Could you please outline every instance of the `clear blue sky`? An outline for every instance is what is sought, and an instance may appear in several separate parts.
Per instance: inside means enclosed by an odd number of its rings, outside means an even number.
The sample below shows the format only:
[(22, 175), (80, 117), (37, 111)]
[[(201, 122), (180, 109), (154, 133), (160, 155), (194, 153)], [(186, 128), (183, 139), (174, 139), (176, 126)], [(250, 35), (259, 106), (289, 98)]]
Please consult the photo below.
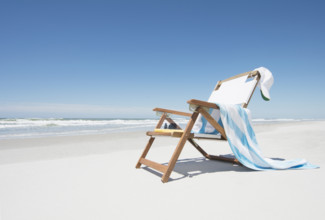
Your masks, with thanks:
[(275, 83), (271, 90), (272, 101), (265, 103), (257, 92), (250, 105), (254, 117), (305, 118), (325, 118), (325, 105), (324, 101), (325, 87), (325, 5), (324, 1), (285, 1), (248, 1), (160, 0), (72, 1), (67, 0), (39, 1), (31, 1), (0, 0), (0, 117), (155, 117), (152, 108), (159, 107), (187, 110), (186, 100), (193, 98), (206, 100), (217, 81), (262, 66), (269, 68), (274, 73)]

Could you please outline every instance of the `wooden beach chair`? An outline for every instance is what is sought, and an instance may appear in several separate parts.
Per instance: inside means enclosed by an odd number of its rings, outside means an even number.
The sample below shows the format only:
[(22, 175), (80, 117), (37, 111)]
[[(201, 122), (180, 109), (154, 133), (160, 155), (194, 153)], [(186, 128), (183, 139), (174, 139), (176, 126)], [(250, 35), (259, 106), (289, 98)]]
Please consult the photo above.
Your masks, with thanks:
[[(218, 82), (209, 99), (208, 102), (194, 99), (187, 101), (193, 113), (189, 113), (183, 112), (160, 108), (153, 109), (153, 111), (159, 112), (161, 115), (160, 119), (154, 131), (148, 131), (146, 134), (150, 137), (148, 142), (136, 165), (136, 168), (140, 168), (141, 164), (145, 165), (162, 173), (162, 182), (167, 182), (173, 170), (183, 148), (187, 141), (197, 149), (204, 157), (208, 159), (225, 161), (235, 163), (239, 163), (238, 160), (232, 158), (221, 156), (211, 155), (204, 151), (194, 139), (209, 139), (219, 141), (224, 141), (228, 139), (223, 128), (209, 113), (209, 109), (216, 109), (220, 108), (214, 103), (240, 104), (245, 108), (247, 107), (258, 83), (260, 79), (260, 75), (258, 71), (249, 71)], [(180, 138), (180, 139), (167, 166), (156, 162), (146, 159), (146, 157), (156, 137), (160, 136), (167, 136), (176, 138)], [(217, 135), (203, 135), (191, 133), (193, 127), (200, 114), (206, 120), (220, 133)], [(190, 117), (190, 119), (187, 124), (185, 130), (182, 130), (171, 117), (171, 115), (185, 116)], [(178, 129), (161, 129), (162, 126), (165, 120), (170, 123), (175, 123)]]

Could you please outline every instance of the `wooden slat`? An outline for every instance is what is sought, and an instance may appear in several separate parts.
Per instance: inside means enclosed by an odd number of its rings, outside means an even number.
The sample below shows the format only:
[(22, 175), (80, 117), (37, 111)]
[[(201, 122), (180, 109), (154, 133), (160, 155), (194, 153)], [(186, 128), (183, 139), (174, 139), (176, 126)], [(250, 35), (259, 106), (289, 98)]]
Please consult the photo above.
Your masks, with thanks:
[[(171, 129), (155, 129), (155, 131), (149, 131), (146, 133), (148, 137), (149, 136), (169, 136), (176, 137), (180, 138), (182, 135), (184, 131), (183, 130)], [(214, 140), (227, 140), (222, 137), (222, 136), (220, 137), (216, 135), (209, 137), (199, 136), (195, 136), (195, 134), (194, 133), (190, 133), (189, 138), (195, 139)]]
[[(161, 132), (149, 131), (146, 133), (148, 137), (149, 136), (169, 136), (174, 137), (181, 138), (183, 134), (183, 131), (179, 130), (181, 131), (165, 132)], [(194, 134), (192, 132), (190, 135), (189, 133), (189, 138), (194, 138)]]
[(220, 87), (222, 83), (220, 82), (222, 81), (218, 81), (218, 82), (215, 87), (214, 90), (218, 90)]
[(225, 141), (226, 139), (218, 137), (213, 138), (215, 137), (198, 137), (194, 136), (193, 139), (201, 140), (199, 139), (206, 140), (214, 140)]
[(150, 131), (146, 132), (147, 136), (172, 136), (172, 132), (159, 132)]
[(209, 123), (218, 131), (219, 131), (219, 132), (223, 138), (227, 139), (227, 137), (224, 129), (214, 120), (210, 114), (203, 109), (202, 108), (198, 108), (199, 113), (203, 115), (202, 116), (206, 118)]
[(157, 129), (161, 128), (162, 125), (167, 116), (165, 113), (163, 114), (161, 115), (163, 116), (161, 116), (159, 121), (158, 122), (156, 126)]
[(248, 105), (252, 97), (259, 82), (260, 78), (261, 78), (259, 73), (257, 72), (259, 71), (255, 71), (258, 73), (256, 80), (256, 83), (252, 92), (247, 102), (248, 103), (246, 103), (242, 106), (245, 108), (247, 108)]
[(225, 82), (241, 77), (246, 75), (250, 75), (252, 77), (256, 76), (258, 73), (258, 71), (250, 71), (248, 72), (242, 73), (231, 77), (221, 81), (221, 83)]
[(203, 101), (202, 100), (190, 99), (192, 100), (188, 100), (187, 103), (190, 104), (196, 105), (199, 106), (211, 108), (218, 109), (220, 108), (214, 103)]
[[(185, 131), (176, 131), (172, 132), (171, 136), (174, 137), (176, 137), (181, 138), (184, 132)], [(193, 138), (194, 136), (193, 132), (192, 134), (191, 132), (188, 136), (189, 138)]]
[(165, 165), (160, 164), (150, 160), (143, 158), (141, 158), (140, 163), (147, 166), (159, 171), (163, 173), (165, 173), (167, 169), (167, 166)]
[[(150, 135), (151, 136), (145, 148), (138, 161), (136, 165), (136, 168), (140, 168), (141, 164), (141, 162), (140, 161), (145, 158), (149, 151), (155, 139), (155, 138)], [(160, 119), (157, 124), (156, 127), (157, 129), (161, 128), (162, 125), (167, 116), (165, 113), (162, 115), (161, 115)]]
[(154, 137), (150, 137), (150, 138), (143, 152), (138, 161), (136, 165), (136, 168), (140, 168), (141, 164), (141, 162), (140, 162), (142, 158), (145, 158), (149, 151), (155, 139)]
[(153, 111), (157, 111), (166, 113), (170, 113), (172, 114), (184, 116), (191, 117), (192, 113), (181, 112), (179, 111), (172, 110), (160, 108), (154, 108)]

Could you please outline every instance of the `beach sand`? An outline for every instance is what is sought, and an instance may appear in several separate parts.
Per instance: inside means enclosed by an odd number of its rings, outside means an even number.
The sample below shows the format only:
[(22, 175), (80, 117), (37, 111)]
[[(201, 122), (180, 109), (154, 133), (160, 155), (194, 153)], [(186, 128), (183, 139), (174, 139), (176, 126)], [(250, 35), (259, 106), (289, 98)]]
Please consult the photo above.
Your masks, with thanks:
[[(137, 161), (148, 139), (144, 132), (120, 133), (101, 135), (0, 140), (0, 220), (29, 220), (75, 219), (178, 219), (242, 219), (325, 219), (325, 121), (307, 121), (258, 125), (254, 125), (258, 141), (266, 157), (287, 159), (304, 158), (314, 164), (319, 165), (320, 169), (306, 170), (254, 171), (228, 163), (206, 160), (188, 143), (182, 153), (169, 182), (164, 184), (160, 180), (161, 174), (146, 168), (134, 169)], [(169, 160), (178, 140), (173, 138), (157, 138), (147, 158), (164, 164)], [(226, 142), (198, 141), (211, 154), (226, 154), (231, 152)]]

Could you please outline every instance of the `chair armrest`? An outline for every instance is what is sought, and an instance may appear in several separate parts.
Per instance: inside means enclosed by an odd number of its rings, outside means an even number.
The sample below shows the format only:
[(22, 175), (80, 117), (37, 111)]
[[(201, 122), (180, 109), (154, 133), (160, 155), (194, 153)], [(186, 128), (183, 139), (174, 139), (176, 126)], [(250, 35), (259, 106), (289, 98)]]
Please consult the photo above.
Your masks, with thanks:
[(167, 109), (159, 108), (154, 108), (153, 111), (168, 113), (178, 115), (190, 117), (192, 116), (192, 113), (189, 113), (177, 111)]
[(210, 108), (219, 109), (219, 107), (214, 103), (204, 101), (193, 99), (187, 101), (188, 104), (198, 106)]

